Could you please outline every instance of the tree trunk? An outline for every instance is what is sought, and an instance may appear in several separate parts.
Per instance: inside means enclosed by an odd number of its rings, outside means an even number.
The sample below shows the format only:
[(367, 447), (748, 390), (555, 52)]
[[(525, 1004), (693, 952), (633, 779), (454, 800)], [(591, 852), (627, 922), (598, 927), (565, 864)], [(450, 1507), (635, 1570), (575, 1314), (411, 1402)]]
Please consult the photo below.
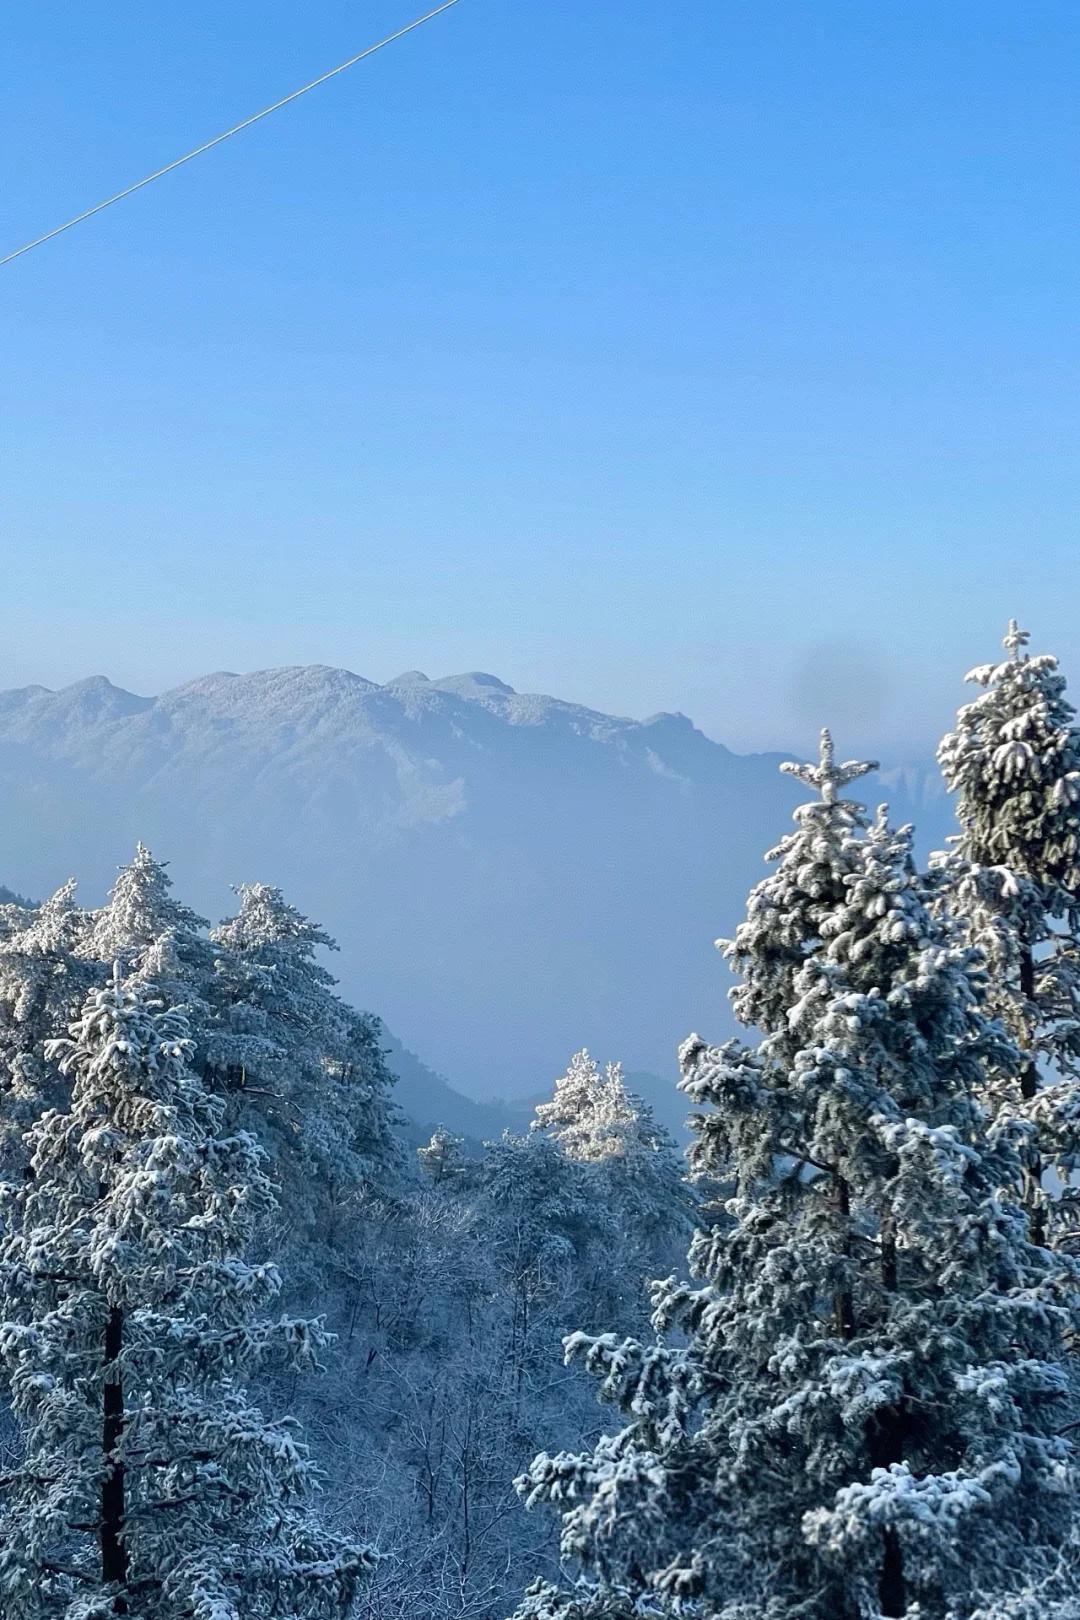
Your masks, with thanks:
[(902, 1551), (895, 1529), (890, 1527), (884, 1531), (884, 1550), (879, 1587), (879, 1607), (882, 1615), (888, 1617), (903, 1617), (907, 1608)]
[[(851, 1340), (855, 1334), (855, 1319), (853, 1295), (849, 1289), (838, 1290), (834, 1297), (834, 1314), (837, 1336), (846, 1341)], [(842, 1251), (846, 1258), (850, 1255), (850, 1197), (848, 1185), (844, 1177), (836, 1175), (836, 1193), (837, 1205), (844, 1224)]]
[[(1035, 1148), (1025, 1152), (1024, 1167), (1023, 1201), (1029, 1216), (1029, 1236), (1033, 1243), (1043, 1245), (1046, 1241), (1046, 1211), (1041, 1198), (1042, 1180), (1045, 1167), (1042, 1157)], [(1035, 1000), (1035, 965), (1031, 946), (1024, 946), (1021, 951), (1020, 970), (1021, 992), (1029, 1003)], [(1020, 1077), (1021, 1094), (1024, 1099), (1034, 1098), (1038, 1089), (1038, 1076), (1037, 1063), (1033, 1057), (1027, 1055)]]
[(898, 1267), (895, 1222), (892, 1215), (888, 1215), (882, 1220), (880, 1249), (882, 1281), (883, 1288), (890, 1293), (895, 1293), (898, 1286)]
[[(114, 1305), (109, 1311), (104, 1337), (104, 1363), (102, 1448), (105, 1471), (101, 1488), (100, 1550), (103, 1582), (126, 1587), (128, 1578), (128, 1554), (124, 1539), (125, 1523), (125, 1464), (115, 1455), (124, 1431), (124, 1399), (122, 1377), (118, 1363), (122, 1348), (124, 1319), (122, 1310)], [(119, 1594), (114, 1601), (114, 1613), (121, 1616), (128, 1613), (127, 1601)]]
[[(1033, 1002), (1035, 994), (1035, 970), (1033, 954), (1030, 946), (1024, 946), (1021, 951), (1020, 968), (1020, 982), (1021, 992), (1028, 1002)], [(1033, 1058), (1028, 1057), (1021, 1071), (1021, 1093), (1025, 1099), (1036, 1096), (1038, 1085), (1037, 1065)]]

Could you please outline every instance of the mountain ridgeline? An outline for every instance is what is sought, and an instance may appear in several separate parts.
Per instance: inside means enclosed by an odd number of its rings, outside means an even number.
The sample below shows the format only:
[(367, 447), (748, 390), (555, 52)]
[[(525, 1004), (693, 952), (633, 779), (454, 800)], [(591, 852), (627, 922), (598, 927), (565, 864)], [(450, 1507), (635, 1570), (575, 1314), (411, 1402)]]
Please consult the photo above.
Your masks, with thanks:
[[(734, 924), (747, 888), (760, 876), (763, 850), (787, 830), (798, 790), (778, 772), (779, 755), (736, 756), (677, 713), (634, 722), (547, 697), (520, 695), (490, 674), (431, 681), (414, 672), (381, 686), (344, 670), (316, 666), (208, 676), (154, 698), (135, 696), (98, 677), (55, 692), (36, 686), (0, 693), (0, 827), (6, 884), (42, 897), (75, 872), (85, 901), (98, 904), (139, 838), (166, 861), (189, 903), (213, 918), (228, 910), (234, 883), (271, 880), (338, 940), (343, 994), (378, 1011), (404, 1044), (474, 1097), (522, 1097), (542, 1092), (581, 1044), (662, 1076), (673, 1092), (676, 1042), (709, 1008), (723, 1021), (725, 976), (711, 941)], [(892, 797), (895, 819), (907, 820), (914, 796), (939, 795), (917, 806), (920, 834), (941, 836), (949, 810), (933, 774), (915, 772), (869, 788), (867, 798)]]

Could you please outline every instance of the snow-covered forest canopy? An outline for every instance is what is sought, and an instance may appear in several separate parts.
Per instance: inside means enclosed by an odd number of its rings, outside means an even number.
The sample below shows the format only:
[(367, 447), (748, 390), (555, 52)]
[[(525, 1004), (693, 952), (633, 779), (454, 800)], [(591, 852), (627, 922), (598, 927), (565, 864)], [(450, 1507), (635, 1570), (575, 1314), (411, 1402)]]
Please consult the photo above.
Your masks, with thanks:
[[(527, 1126), (482, 1144), (442, 1127), (421, 1141), (398, 1109), (379, 1011), (352, 1008), (325, 963), (331, 938), (267, 883), (239, 887), (233, 916), (213, 927), (174, 893), (163, 850), (138, 845), (102, 907), (84, 907), (73, 882), (43, 900), (0, 894), (0, 1613), (9, 1620), (728, 1620), (1076, 1620), (1080, 1613), (1080, 1189), (1080, 740), (1061, 671), (1014, 625), (938, 753), (959, 830), (927, 863), (916, 858), (913, 831), (855, 797), (872, 763), (840, 760), (826, 731), (816, 761), (783, 765), (808, 798), (775, 845), (724, 952), (741, 1039), (685, 1038), (678, 1056), (694, 1141), (685, 1157), (617, 1064), (576, 1051)], [(700, 1022), (721, 1014), (720, 977)]]

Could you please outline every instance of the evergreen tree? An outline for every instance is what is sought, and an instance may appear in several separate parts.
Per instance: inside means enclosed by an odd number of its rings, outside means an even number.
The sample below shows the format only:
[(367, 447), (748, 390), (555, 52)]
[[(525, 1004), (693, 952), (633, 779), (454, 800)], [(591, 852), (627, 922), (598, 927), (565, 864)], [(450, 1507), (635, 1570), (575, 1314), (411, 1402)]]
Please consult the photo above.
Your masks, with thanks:
[(140, 843), (132, 862), (122, 869), (105, 906), (89, 914), (77, 908), (70, 884), (43, 907), (29, 912), (12, 905), (0, 912), (0, 1081), (6, 1105), (0, 1112), (0, 1165), (21, 1163), (24, 1131), (47, 1106), (66, 1106), (71, 1087), (44, 1051), (47, 1040), (69, 1025), (91, 985), (105, 983), (117, 959), (133, 979), (154, 984), (172, 1008), (182, 1008), (195, 1042), (194, 1064), (207, 1087), (224, 1099), (228, 1129), (250, 1129), (268, 1152), (279, 1195), (276, 1235), (264, 1231), (262, 1241), (286, 1260), (290, 1287), (303, 1294), (322, 1289), (352, 1243), (355, 1203), (375, 1184), (388, 1189), (400, 1170), (389, 1097), (392, 1080), (380, 1047), (381, 1027), (376, 1017), (350, 1008), (334, 993), (332, 976), (314, 957), (319, 947), (335, 948), (329, 937), (265, 884), (240, 888), (238, 914), (208, 935), (206, 921), (174, 897), (167, 869)]
[(48, 1041), (67, 1028), (82, 1006), (89, 987), (106, 982), (117, 959), (144, 981), (158, 984), (173, 1005), (185, 1005), (191, 1022), (199, 1025), (200, 1057), (210, 1045), (206, 993), (215, 962), (202, 919), (172, 898), (166, 869), (139, 843), (133, 861), (120, 872), (106, 906), (89, 912), (77, 905), (73, 879), (41, 906), (6, 907), (0, 936), (0, 1077), (5, 1105), (0, 1110), (0, 1152), (9, 1171), (24, 1155), (23, 1133), (49, 1107), (66, 1107), (71, 1088), (45, 1050)]
[(432, 1135), (427, 1144), (417, 1149), (417, 1158), (422, 1170), (433, 1187), (446, 1189), (450, 1187), (463, 1188), (469, 1183), (469, 1166), (464, 1153), (464, 1139), (451, 1133), (440, 1126)]
[(174, 898), (167, 868), (140, 841), (133, 860), (121, 870), (105, 906), (91, 915), (83, 949), (87, 958), (105, 965), (107, 974), (118, 959), (129, 971), (168, 995), (171, 1005), (190, 1007), (193, 1023), (204, 1023), (207, 986), (214, 969), (214, 952), (206, 934), (208, 921)]
[(167, 863), (156, 859), (140, 840), (131, 863), (121, 868), (105, 906), (88, 914), (79, 952), (94, 969), (99, 984), (107, 983), (118, 960), (132, 978), (151, 985), (173, 1008), (182, 1009), (195, 1043), (194, 1063), (214, 1090), (216, 1078), (227, 1071), (233, 1059), (235, 1043), (224, 1012), (222, 982), (228, 975), (208, 932), (210, 922), (175, 897)]
[(40, 907), (19, 905), (7, 908), (0, 940), (0, 1165), (5, 1173), (17, 1173), (26, 1161), (24, 1133), (48, 1106), (63, 1105), (68, 1089), (56, 1063), (46, 1057), (46, 1044), (74, 1018), (96, 976), (80, 951), (87, 924), (86, 914), (75, 904), (75, 882), (69, 882)]
[(553, 1099), (536, 1106), (532, 1128), (546, 1131), (560, 1146), (569, 1158), (586, 1163), (600, 1163), (629, 1152), (642, 1129), (643, 1105), (628, 1094), (623, 1083), (620, 1064), (608, 1063), (602, 1075), (586, 1048), (573, 1055), (566, 1073), (556, 1081)]
[(938, 751), (947, 786), (957, 794), (956, 808), (961, 830), (949, 855), (934, 858), (944, 906), (963, 919), (973, 942), (983, 951), (991, 971), (991, 1008), (1000, 1016), (1025, 1055), (1018, 1082), (997, 1088), (989, 1099), (994, 1110), (1021, 1116), (1032, 1131), (1024, 1166), (1025, 1197), (1035, 1219), (1037, 1234), (1050, 1238), (1075, 1224), (1072, 1198), (1049, 1200), (1041, 1184), (1046, 1163), (1053, 1163), (1063, 1181), (1080, 1165), (1080, 828), (1080, 737), (1056, 658), (1024, 652), (1030, 636), (1012, 620), (1005, 641), (1008, 659), (972, 670), (967, 678), (985, 689), (976, 700), (959, 711), (955, 730), (944, 738)]
[(478, 1171), (478, 1214), (493, 1252), (510, 1271), (525, 1301), (553, 1287), (560, 1276), (584, 1264), (598, 1236), (583, 1168), (567, 1159), (556, 1144), (540, 1133), (523, 1136), (507, 1131), (498, 1143), (488, 1143)]
[(192, 1070), (186, 1022), (118, 968), (111, 986), (91, 993), (70, 1037), (51, 1049), (75, 1082), (69, 1111), (50, 1111), (32, 1128), (30, 1178), (9, 1192), (8, 1234), (0, 1251), (0, 1344), (25, 1445), (24, 1458), (4, 1482), (0, 1520), (0, 1585), (3, 1613), (12, 1620), (100, 1620), (119, 1614), (161, 1620), (330, 1620), (347, 1615), (369, 1553), (325, 1534), (303, 1505), (312, 1469), (290, 1423), (269, 1423), (244, 1395), (244, 1380), (275, 1344), (300, 1361), (312, 1359), (322, 1336), (316, 1323), (259, 1321), (255, 1314), (278, 1290), (276, 1269), (243, 1258), (252, 1227), (271, 1195), (250, 1136), (219, 1136), (220, 1108)]
[[(1080, 1320), (1080, 1282), (1075, 1264), (1029, 1242), (1024, 1212), (999, 1193), (1017, 1171), (1018, 1133), (1010, 1122), (992, 1127), (975, 1099), (990, 1075), (1016, 1069), (1020, 1055), (982, 1011), (986, 974), (954, 923), (931, 912), (932, 891), (913, 869), (910, 830), (892, 831), (882, 814), (867, 835), (853, 812), (836, 809), (832, 762), (822, 758), (822, 805), (797, 813), (800, 829), (823, 828), (810, 850), (796, 837), (780, 847), (778, 871), (754, 894), (737, 942), (749, 992), (735, 1000), (767, 1030), (757, 1050), (689, 1038), (679, 1054), (688, 1097), (711, 1111), (700, 1118), (693, 1166), (731, 1194), (709, 1211), (690, 1248), (694, 1287), (670, 1281), (656, 1286), (653, 1342), (574, 1335), (567, 1355), (582, 1356), (626, 1421), (587, 1455), (540, 1455), (519, 1486), (529, 1503), (546, 1502), (561, 1510), (563, 1556), (581, 1571), (574, 1591), (535, 1586), (518, 1614), (538, 1620), (625, 1620), (644, 1615), (724, 1620), (1063, 1620), (1078, 1613), (1076, 1455), (1072, 1437), (1080, 1402), (1071, 1345)], [(784, 894), (794, 897), (795, 921), (779, 913)], [(806, 882), (812, 862), (829, 880)]]
[(532, 1129), (545, 1132), (569, 1159), (592, 1168), (593, 1205), (607, 1213), (620, 1235), (634, 1234), (640, 1243), (658, 1253), (672, 1238), (688, 1229), (689, 1197), (677, 1147), (643, 1100), (627, 1091), (619, 1063), (608, 1063), (602, 1073), (585, 1048), (573, 1055), (566, 1073), (557, 1080), (552, 1100), (536, 1106)]
[(335, 992), (333, 975), (316, 960), (317, 948), (336, 949), (333, 940), (286, 901), (279, 888), (260, 884), (239, 887), (239, 912), (213, 932), (212, 943), (217, 955), (215, 975), (209, 989), (217, 1062), (206, 1078), (225, 1098), (229, 1123), (252, 1131), (270, 1154), (272, 1172), (289, 1225), (288, 1271), (293, 1284), (321, 1285), (337, 1249), (347, 1246), (347, 1218), (353, 1202), (367, 1186), (390, 1187), (400, 1170), (388, 1100), (392, 1080), (380, 1047), (381, 1026), (374, 1016), (351, 1009)]
[[(845, 899), (848, 880), (854, 872), (857, 858), (850, 834), (866, 826), (864, 806), (838, 796), (844, 787), (877, 768), (876, 762), (850, 761), (837, 765), (831, 733), (821, 730), (819, 764), (787, 762), (780, 769), (818, 791), (819, 797), (794, 811), (797, 832), (787, 835), (765, 858), (777, 864), (774, 873), (757, 885), (749, 897), (746, 920), (737, 928), (734, 939), (716, 942), (741, 982), (730, 991), (735, 1014), (742, 1024), (760, 1029), (782, 1044), (786, 1039), (789, 1011), (797, 999), (795, 985), (808, 953), (818, 947), (821, 926)], [(795, 1050), (787, 1041), (788, 1056)]]

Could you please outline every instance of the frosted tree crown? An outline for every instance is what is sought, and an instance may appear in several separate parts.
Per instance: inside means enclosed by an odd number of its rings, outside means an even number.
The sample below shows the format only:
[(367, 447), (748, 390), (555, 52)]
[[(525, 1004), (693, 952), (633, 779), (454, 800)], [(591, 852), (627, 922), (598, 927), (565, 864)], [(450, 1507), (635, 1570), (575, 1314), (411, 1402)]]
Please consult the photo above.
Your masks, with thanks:
[(820, 752), (818, 765), (786, 761), (780, 767), (781, 771), (794, 776), (819, 792), (825, 804), (836, 803), (838, 792), (854, 780), (879, 768), (878, 761), (846, 761), (840, 765), (836, 763), (833, 739), (829, 728), (823, 728), (820, 735)]

